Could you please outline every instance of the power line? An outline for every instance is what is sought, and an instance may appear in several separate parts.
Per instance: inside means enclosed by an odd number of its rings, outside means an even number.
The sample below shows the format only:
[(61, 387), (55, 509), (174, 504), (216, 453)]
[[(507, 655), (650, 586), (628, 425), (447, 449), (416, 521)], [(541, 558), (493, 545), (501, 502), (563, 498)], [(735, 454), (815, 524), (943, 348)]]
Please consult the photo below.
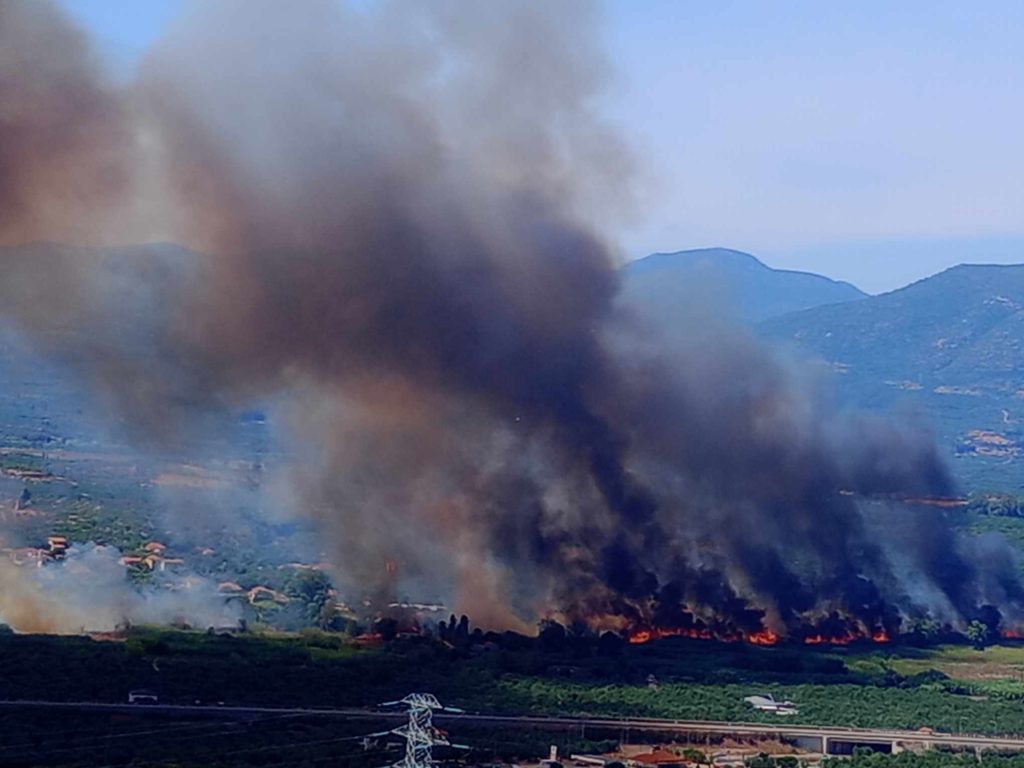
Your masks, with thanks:
[(290, 749), (307, 746), (311, 746), (367, 739), (377, 737), (388, 735), (391, 731), (383, 731), (375, 733), (344, 737), (338, 737), (327, 739), (321, 739), (312, 741), (298, 742), (292, 744), (276, 745), (269, 745), (261, 747), (238, 750), (234, 750), (218, 753), (217, 757), (232, 755), (238, 755), (278, 750)]
[[(47, 756), (95, 749), (110, 741), (120, 739), (151, 735), (157, 735), (195, 731), (201, 731), (212, 728), (222, 728), (223, 723), (218, 722), (205, 724), (134, 731), (91, 737), (86, 738), (91, 744), (76, 744), (75, 746), (53, 749), (37, 743), (24, 743), (17, 745), (10, 745), (0, 748), (4, 751), (12, 749), (21, 749), (21, 753), (30, 752), (37, 757), (40, 749)], [(234, 723), (229, 730), (213, 731), (197, 734), (201, 736), (216, 736), (237, 733), (253, 723), (299, 717), (298, 715), (291, 714), (263, 718), (243, 723)], [(18, 759), (18, 753), (13, 756), (6, 756), (5, 759)], [(52, 743), (64, 743), (55, 739)]]

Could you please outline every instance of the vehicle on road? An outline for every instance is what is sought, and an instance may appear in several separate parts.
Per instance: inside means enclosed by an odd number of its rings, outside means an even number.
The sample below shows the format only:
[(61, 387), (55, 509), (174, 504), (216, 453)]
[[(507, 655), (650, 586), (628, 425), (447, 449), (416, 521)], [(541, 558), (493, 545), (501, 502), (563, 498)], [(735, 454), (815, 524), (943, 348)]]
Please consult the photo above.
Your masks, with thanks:
[(780, 716), (786, 716), (798, 714), (798, 710), (793, 701), (778, 701), (770, 694), (763, 695), (753, 695), (744, 698), (744, 701), (758, 711), (770, 712)]
[(150, 690), (139, 689), (129, 692), (128, 697), (128, 704), (139, 704), (143, 705), (150, 704), (158, 704), (158, 695)]

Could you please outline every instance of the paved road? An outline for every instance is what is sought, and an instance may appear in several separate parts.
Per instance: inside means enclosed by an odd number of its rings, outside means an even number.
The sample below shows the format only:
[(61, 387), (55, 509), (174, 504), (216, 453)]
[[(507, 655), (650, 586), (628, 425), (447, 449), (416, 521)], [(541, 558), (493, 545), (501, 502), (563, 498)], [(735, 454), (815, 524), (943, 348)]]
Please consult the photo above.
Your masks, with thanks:
[[(453, 725), (459, 722), (513, 726), (574, 729), (597, 728), (620, 730), (644, 730), (671, 733), (730, 735), (766, 735), (793, 738), (803, 737), (855, 743), (914, 744), (1024, 751), (1024, 736), (990, 736), (881, 729), (868, 729), (804, 725), (793, 723), (740, 723), (639, 718), (551, 717), (460, 713), (436, 713), (435, 720)], [(26, 708), (146, 714), (189, 717), (256, 718), (275, 716), (309, 716), (351, 719), (405, 719), (405, 713), (349, 708), (302, 708), (162, 704), (152, 705), (94, 702), (11, 701), (0, 699), (0, 708)]]

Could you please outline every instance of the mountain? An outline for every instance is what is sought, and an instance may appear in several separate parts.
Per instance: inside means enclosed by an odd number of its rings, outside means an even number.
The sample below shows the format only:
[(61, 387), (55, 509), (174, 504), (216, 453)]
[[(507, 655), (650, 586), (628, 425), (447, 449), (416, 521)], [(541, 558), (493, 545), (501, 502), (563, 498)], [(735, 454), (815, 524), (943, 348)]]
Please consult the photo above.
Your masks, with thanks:
[(801, 349), (856, 374), (911, 380), (934, 386), (942, 385), (1015, 392), (1024, 386), (1024, 265), (1009, 266), (960, 265), (902, 289), (850, 303), (817, 307), (765, 320), (759, 327), (764, 335), (793, 343)]
[(1016, 486), (1024, 483), (1024, 265), (961, 265), (893, 292), (843, 304), (821, 306), (768, 319), (757, 327), (763, 337), (793, 347), (807, 357), (823, 361), (836, 376), (841, 397), (850, 405), (888, 410), (908, 407), (923, 413), (957, 461), (955, 469), (967, 486), (1006, 487), (1008, 479)]
[(755, 322), (791, 312), (818, 306), (862, 299), (867, 295), (849, 283), (835, 281), (821, 275), (770, 268), (750, 254), (723, 248), (712, 248), (669, 253), (656, 253), (628, 264), (624, 269), (623, 302), (658, 327), (669, 328), (681, 321), (688, 304), (711, 302), (716, 309), (724, 308), (742, 321)]

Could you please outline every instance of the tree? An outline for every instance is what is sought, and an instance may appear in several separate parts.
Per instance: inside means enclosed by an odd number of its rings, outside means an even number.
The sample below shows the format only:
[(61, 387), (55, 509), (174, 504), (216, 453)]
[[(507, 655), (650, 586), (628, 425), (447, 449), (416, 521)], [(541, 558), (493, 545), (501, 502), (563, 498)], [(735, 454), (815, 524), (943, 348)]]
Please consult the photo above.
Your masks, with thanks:
[(306, 623), (310, 625), (318, 624), (324, 617), (324, 610), (330, 600), (331, 592), (330, 580), (323, 572), (316, 570), (301, 570), (286, 583), (285, 593), (291, 600), (299, 602), (303, 607), (302, 613)]
[(972, 620), (968, 626), (965, 633), (966, 637), (972, 644), (975, 649), (981, 650), (988, 645), (989, 635), (989, 629), (983, 622), (976, 620)]
[(376, 622), (374, 626), (375, 631), (379, 634), (384, 641), (391, 641), (397, 636), (398, 630), (398, 622), (394, 618), (388, 617), (383, 617)]
[(541, 622), (538, 640), (541, 648), (544, 653), (557, 653), (564, 650), (566, 642), (566, 630), (561, 624), (553, 620), (545, 620)]

